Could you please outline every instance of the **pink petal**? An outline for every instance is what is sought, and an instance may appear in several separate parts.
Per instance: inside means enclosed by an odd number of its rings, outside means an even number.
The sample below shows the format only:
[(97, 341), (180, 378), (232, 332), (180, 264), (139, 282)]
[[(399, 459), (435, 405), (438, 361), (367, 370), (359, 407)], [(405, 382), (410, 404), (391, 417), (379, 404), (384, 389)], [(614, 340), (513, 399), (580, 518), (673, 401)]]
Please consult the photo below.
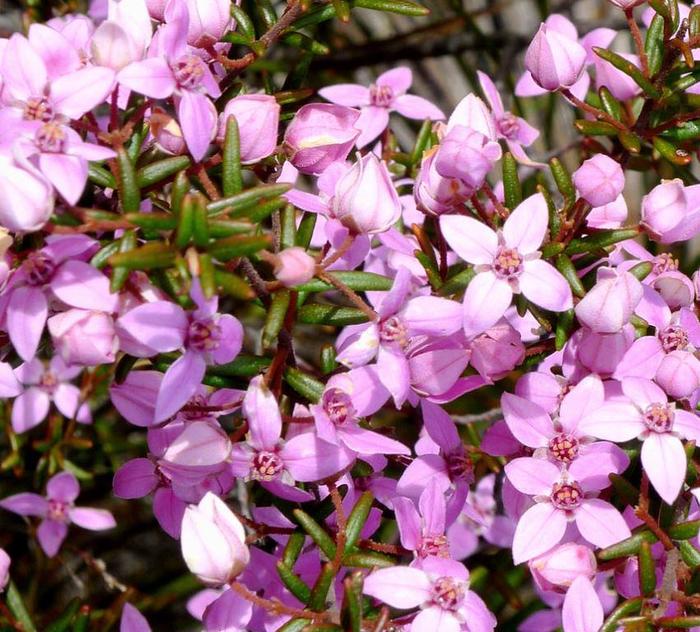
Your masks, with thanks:
[(43, 61), (39, 54), (35, 51), (26, 38), (19, 34), (14, 34), (9, 40), (4, 53), (2, 67), (3, 85), (5, 93), (9, 96), (20, 101), (25, 101), (29, 98), (43, 96), (47, 81), (47, 72)]
[(644, 336), (634, 341), (623, 357), (615, 370), (614, 377), (619, 380), (628, 377), (653, 378), (665, 354), (660, 341), (656, 336)]
[(111, 91), (114, 84), (114, 72), (107, 68), (95, 66), (84, 68), (58, 78), (52, 82), (50, 94), (53, 104), (57, 111), (71, 119), (77, 119), (100, 104), (104, 102)]
[(425, 531), (430, 534), (443, 534), (446, 526), (445, 512), (446, 508), (445, 496), (436, 481), (433, 478), (427, 485), (419, 500), (419, 507), (423, 522)]
[(622, 379), (622, 392), (641, 410), (645, 410), (653, 403), (663, 404), (667, 403), (668, 399), (666, 393), (655, 383), (650, 380), (639, 377), (631, 377)]
[(567, 520), (564, 512), (560, 511), (548, 503), (538, 503), (526, 511), (519, 520), (514, 534), (512, 550), (514, 563), (519, 564), (539, 555), (554, 547), (561, 541), (567, 526)]
[(39, 157), (39, 167), (42, 172), (69, 205), (75, 205), (79, 200), (84, 190), (88, 174), (88, 163), (80, 157), (63, 154), (42, 153)]
[(426, 99), (418, 96), (405, 94), (398, 97), (392, 102), (392, 109), (407, 118), (422, 120), (444, 120), (446, 115), (436, 106)]
[(69, 513), (71, 521), (80, 527), (91, 530), (105, 530), (113, 528), (117, 525), (113, 516), (109, 511), (105, 510), (91, 508), (75, 507)]
[(201, 94), (189, 91), (183, 91), (178, 107), (178, 117), (186, 144), (195, 161), (200, 161), (205, 155), (214, 134), (217, 124), (217, 114), (209, 98)]
[(43, 391), (35, 387), (31, 387), (14, 400), (11, 419), (13, 430), (17, 433), (22, 433), (30, 430), (41, 423), (46, 417), (49, 411), (50, 401), (49, 395)]
[(120, 623), (120, 632), (151, 632), (151, 629), (145, 617), (133, 606), (127, 602), (123, 607)]
[(155, 465), (150, 459), (144, 458), (136, 458), (127, 462), (119, 468), (115, 474), (113, 481), (113, 488), (115, 496), (125, 499), (141, 498), (149, 494), (154, 490), (158, 483)]
[(554, 429), (550, 416), (538, 405), (524, 398), (508, 393), (504, 393), (501, 399), (503, 414), (508, 427), (516, 438), (525, 445), (532, 448), (546, 447), (554, 434)]
[(653, 432), (643, 441), (641, 452), (641, 459), (643, 467), (648, 476), (651, 483), (659, 495), (667, 504), (672, 505), (678, 496), (682, 488), (686, 473), (687, 463), (686, 455), (681, 442), (678, 438), (668, 433), (660, 434)]
[(437, 336), (448, 336), (460, 330), (462, 326), (462, 317), (463, 308), (458, 302), (434, 296), (420, 296), (410, 300), (401, 312), (402, 319), (407, 325), (413, 334), (423, 334)]
[(118, 73), (117, 79), (120, 84), (140, 94), (153, 98), (161, 99), (171, 96), (176, 86), (173, 74), (165, 59), (161, 57), (155, 57), (131, 63)]
[(47, 486), (47, 496), (49, 499), (67, 503), (71, 503), (78, 497), (80, 490), (79, 484), (77, 479), (71, 472), (62, 472), (49, 479)]
[(4, 362), (0, 362), (0, 398), (10, 398), (15, 397), (23, 392), (23, 388), (12, 369), (11, 365)]
[(464, 329), (467, 336), (475, 335), (483, 332), (496, 323), (504, 314), (510, 305), (513, 293), (508, 283), (504, 280), (500, 279), (491, 271), (478, 273), (469, 284), (465, 293), (463, 304), (464, 308)]
[(560, 468), (548, 461), (541, 459), (530, 457), (521, 457), (513, 460), (505, 466), (505, 471), (510, 481), (517, 490), (528, 495), (547, 495), (551, 493), (552, 486), (560, 477)]
[(354, 124), (355, 129), (361, 130), (356, 142), (358, 149), (363, 147), (375, 140), (386, 128), (389, 123), (389, 112), (385, 107), (371, 106), (366, 106), (361, 109), (360, 116)]
[(678, 433), (685, 438), (689, 440), (693, 440), (700, 444), (700, 419), (696, 413), (691, 412), (679, 409), (675, 409), (674, 414), (673, 431)]
[(151, 303), (146, 303), (130, 310), (117, 320), (117, 332), (121, 329), (125, 331), (143, 345), (152, 349), (154, 353), (163, 353), (181, 348), (184, 344), (189, 324), (187, 316), (182, 308), (167, 301), (156, 301)]
[(393, 567), (376, 570), (368, 575), (364, 582), (363, 592), (395, 608), (406, 609), (416, 607), (428, 601), (430, 594), (431, 583), (425, 572), (416, 568), (406, 567)]
[(511, 248), (515, 248), (522, 254), (528, 254), (538, 250), (544, 239), (548, 224), (548, 209), (546, 201), (540, 192), (529, 197), (519, 204), (508, 217), (503, 226), (503, 234), (506, 244)]
[(397, 454), (410, 455), (410, 449), (400, 442), (373, 431), (367, 430), (358, 426), (349, 426), (338, 430), (338, 434), (341, 439), (349, 449), (360, 454), (372, 455), (373, 454)]
[(598, 547), (607, 547), (630, 536), (631, 532), (624, 519), (617, 509), (608, 503), (597, 498), (585, 500), (575, 512), (575, 522), (583, 538)]
[(52, 557), (56, 555), (67, 534), (68, 528), (67, 524), (52, 520), (44, 519), (37, 530), (37, 537), (42, 548), (48, 557)]
[(421, 524), (420, 517), (413, 502), (407, 498), (399, 496), (393, 500), (393, 507), (399, 532), (401, 544), (406, 549), (415, 551), (419, 548), (421, 540)]
[[(411, 632), (422, 632), (426, 630), (445, 632), (459, 632), (464, 629), (456, 617), (454, 613), (436, 606), (432, 606), (420, 611), (418, 615), (413, 621), (410, 628)], [(473, 628), (470, 623), (470, 630)]]
[(51, 284), (52, 291), (59, 299), (71, 306), (84, 309), (112, 312), (116, 310), (119, 298), (118, 294), (111, 294), (109, 286), (109, 278), (87, 263), (76, 260), (70, 260), (63, 263), (54, 275)]
[(433, 441), (444, 451), (447, 452), (461, 446), (461, 439), (454, 422), (447, 412), (441, 407), (431, 402), (424, 400), (421, 405), (425, 430)]
[(477, 74), (482, 91), (491, 108), (492, 111), (496, 118), (500, 118), (504, 113), (504, 107), (499, 93), (492, 79), (485, 73), (477, 69)]
[(190, 467), (208, 467), (222, 464), (229, 456), (231, 449), (231, 445), (227, 435), (216, 424), (205, 421), (195, 421), (186, 425), (184, 430), (170, 444), (161, 458), (177, 466)]
[(478, 264), (492, 264), (498, 248), (498, 240), (495, 232), (474, 218), (457, 215), (445, 215), (440, 218), (440, 227), (448, 244), (458, 256), (469, 263)]
[(580, 574), (572, 583), (566, 594), (562, 609), (562, 621), (564, 630), (569, 630), (577, 632), (598, 632), (603, 624), (604, 616), (603, 609), (597, 594), (589, 579)]
[(397, 486), (397, 492), (401, 495), (414, 499), (417, 501), (426, 485), (432, 478), (436, 478), (443, 490), (448, 489), (451, 483), (447, 471), (446, 463), (442, 457), (434, 454), (427, 454), (413, 460), (404, 471), (399, 480)]
[(586, 377), (580, 382), (563, 398), (560, 409), (559, 419), (564, 429), (568, 432), (575, 432), (579, 422), (582, 418), (592, 413), (604, 403), (604, 389), (601, 379), (596, 375), (591, 375)]
[(626, 441), (637, 437), (645, 428), (641, 415), (637, 407), (630, 403), (622, 402), (608, 402), (592, 414), (583, 418), (577, 427), (580, 433), (607, 440), (618, 442)]
[(183, 501), (176, 497), (171, 488), (158, 488), (154, 496), (153, 505), (153, 512), (160, 526), (167, 534), (176, 539), (180, 537), (181, 524), (186, 505)]
[(377, 365), (379, 372), (379, 378), (382, 383), (391, 394), (397, 407), (400, 408), (407, 399), (410, 386), (410, 381), (409, 364), (402, 350), (397, 348), (381, 345), (378, 350), (377, 355)]
[(79, 55), (68, 39), (56, 30), (44, 24), (34, 23), (29, 27), (28, 39), (32, 47), (41, 57), (48, 72), (52, 79), (75, 71), (81, 64)]
[(248, 420), (250, 432), (250, 445), (259, 450), (273, 450), (279, 442), (282, 428), (282, 421), (278, 403), (276, 398), (266, 385), (262, 376), (257, 376), (251, 381), (243, 402), (243, 414)]
[(279, 453), (287, 469), (294, 479), (299, 482), (308, 482), (319, 481), (337, 473), (349, 466), (354, 460), (353, 453), (317, 439), (314, 433), (304, 433), (289, 440), (282, 448)]
[(340, 105), (351, 107), (355, 107), (369, 105), (370, 101), (368, 88), (357, 84), (338, 84), (326, 87), (318, 91), (319, 96), (333, 103)]
[(202, 356), (197, 353), (187, 352), (179, 358), (169, 367), (164, 376), (156, 403), (155, 414), (155, 422), (162, 421), (170, 417), (180, 410), (195, 393), (201, 382), (206, 370), (206, 365)]
[(572, 291), (566, 279), (552, 265), (541, 259), (525, 261), (523, 271), (519, 278), (520, 289), (527, 299), (545, 309), (557, 312), (565, 311), (573, 307)]
[(406, 67), (396, 67), (379, 75), (375, 83), (379, 86), (385, 86), (391, 88), (395, 95), (403, 94), (409, 89), (412, 83), (412, 72), (410, 68)]
[(0, 507), (4, 509), (23, 516), (45, 516), (48, 510), (48, 503), (46, 499), (38, 494), (24, 492), (0, 500)]
[(31, 287), (21, 287), (13, 291), (7, 309), (7, 328), (11, 341), (17, 352), (23, 360), (28, 361), (34, 357), (45, 325), (48, 313), (48, 305), (42, 289)]

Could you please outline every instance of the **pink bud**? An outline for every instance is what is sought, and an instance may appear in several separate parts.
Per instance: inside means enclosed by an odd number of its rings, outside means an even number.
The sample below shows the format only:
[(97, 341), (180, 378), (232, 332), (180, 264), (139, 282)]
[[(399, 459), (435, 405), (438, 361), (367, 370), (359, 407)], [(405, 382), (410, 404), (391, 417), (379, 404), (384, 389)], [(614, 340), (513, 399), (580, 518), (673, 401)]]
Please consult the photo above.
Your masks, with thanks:
[(52, 337), (56, 350), (67, 364), (76, 364), (88, 366), (94, 366), (113, 362), (118, 345), (118, 341), (115, 332), (112, 317), (104, 312), (76, 309), (71, 309), (48, 318), (47, 324)]
[(557, 547), (549, 552), (530, 561), (529, 565), (535, 580), (542, 590), (550, 590), (555, 586), (568, 587), (579, 576), (591, 578), (595, 575), (597, 567), (595, 556), (590, 548), (583, 545), (572, 543), (568, 543)]
[(9, 581), (9, 569), (11, 561), (9, 555), (0, 547), (0, 592), (2, 592)]
[(482, 99), (473, 94), (469, 94), (461, 100), (455, 108), (446, 125), (446, 132), (448, 133), (457, 126), (461, 126), (469, 128), (482, 134), (491, 140), (496, 140), (497, 136), (497, 130), (493, 115)]
[(333, 162), (345, 160), (360, 133), (354, 126), (360, 115), (359, 111), (348, 107), (331, 104), (308, 104), (299, 109), (286, 131), (283, 144), (291, 162), (300, 172), (308, 174), (320, 174)]
[(279, 122), (280, 107), (275, 98), (269, 95), (261, 94), (251, 94), (235, 97), (228, 102), (219, 120), (218, 142), (223, 144), (225, 135), (228, 118), (234, 116), (238, 125), (241, 160), (242, 164), (251, 164), (269, 156), (273, 153), (277, 145), (277, 138)]
[(146, 0), (146, 4), (150, 15), (154, 20), (163, 21), (165, 9), (169, 1), (170, 0)]
[(501, 379), (524, 360), (525, 348), (517, 331), (504, 320), (498, 323), (473, 340), (470, 345), (471, 351), (470, 364), (484, 377), (495, 381)]
[(0, 225), (11, 231), (18, 232), (30, 232), (38, 230), (48, 221), (52, 214), (54, 203), (54, 196), (51, 186), (38, 171), (27, 165), (27, 169), (22, 168), (15, 163), (8, 156), (0, 155), (0, 190), (2, 194), (0, 198)]
[(120, 24), (112, 21), (104, 21), (96, 30), (92, 37), (90, 47), (93, 63), (110, 68), (116, 71), (120, 70), (132, 62), (140, 59), (143, 52)]
[(420, 211), (430, 215), (438, 215), (445, 213), (452, 212), (473, 194), (473, 189), (457, 178), (445, 178), (438, 173), (435, 164), (437, 148), (435, 148), (425, 154), (422, 160), (420, 169), (414, 187), (414, 196), (417, 207)]
[(603, 154), (596, 154), (595, 156), (585, 161), (576, 171), (573, 175), (573, 181), (581, 197), (595, 207), (600, 207), (615, 201), (624, 188), (625, 180), (623, 172), (619, 163)]
[(655, 379), (668, 395), (677, 399), (687, 398), (700, 387), (700, 361), (690, 352), (678, 350), (665, 355), (657, 371)]
[(596, 284), (576, 306), (575, 311), (578, 320), (594, 332), (606, 334), (619, 332), (629, 320), (642, 297), (643, 291), (641, 283), (630, 273), (623, 271), (617, 271), (610, 268), (600, 268), (598, 272), (598, 279)]
[(474, 190), (482, 186), (488, 173), (496, 161), (500, 159), (502, 152), (499, 143), (491, 140), (481, 133), (470, 128), (459, 125), (451, 130), (441, 142), (435, 158), (435, 163), (438, 174), (446, 178), (456, 178)]
[(571, 86), (579, 79), (584, 68), (586, 59), (586, 51), (578, 42), (542, 24), (527, 50), (525, 58), (525, 66), (531, 74), (534, 81), (545, 90), (552, 91)]
[(307, 254), (303, 248), (299, 247), (290, 247), (273, 256), (274, 273), (277, 279), (284, 285), (288, 287), (293, 287), (308, 282), (313, 278), (316, 268), (316, 262), (314, 258)]
[(344, 226), (358, 234), (371, 234), (385, 232), (397, 221), (401, 214), (401, 205), (385, 163), (379, 161), (374, 154), (369, 153), (359, 159), (338, 181), (335, 188), (335, 194), (331, 202), (331, 208), (334, 215)]
[(217, 42), (226, 32), (231, 24), (231, 16), (230, 12), (231, 0), (186, 0), (189, 17), (189, 26), (187, 36), (187, 42), (194, 46), (203, 46)]
[(197, 505), (188, 506), (183, 516), (181, 534), (181, 544), (183, 557), (190, 571), (198, 576), (204, 583), (212, 585), (223, 585), (229, 583), (244, 570), (250, 559), (249, 551), (245, 543), (245, 532), (242, 524), (223, 501), (209, 491)]
[(155, 139), (159, 147), (167, 153), (174, 155), (180, 155), (186, 153), (187, 148), (181, 128), (176, 119), (171, 116), (159, 108), (154, 109), (149, 121), (151, 133)]
[(641, 223), (651, 238), (661, 243), (671, 243), (692, 238), (700, 231), (700, 200), (698, 196), (700, 185), (685, 187), (680, 179), (668, 180), (658, 185), (642, 199), (641, 218)]

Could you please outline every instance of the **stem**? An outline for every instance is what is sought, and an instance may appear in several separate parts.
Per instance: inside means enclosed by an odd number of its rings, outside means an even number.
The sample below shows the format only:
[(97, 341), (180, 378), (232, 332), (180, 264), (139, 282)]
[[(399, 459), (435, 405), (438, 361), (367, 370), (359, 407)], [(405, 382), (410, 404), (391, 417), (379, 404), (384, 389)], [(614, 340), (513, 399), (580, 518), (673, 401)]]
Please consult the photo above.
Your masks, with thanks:
[(561, 88), (560, 93), (577, 107), (582, 110), (594, 116), (597, 120), (601, 120), (606, 122), (613, 126), (617, 129), (623, 131), (629, 131), (626, 126), (609, 115), (605, 112), (586, 103), (577, 97), (567, 88)]
[(625, 9), (625, 14), (630, 31), (633, 38), (635, 47), (640, 60), (642, 71), (645, 77), (649, 79), (649, 73), (648, 62), (640, 30), (638, 25), (633, 15), (633, 9), (630, 8)]
[(322, 269), (326, 269), (341, 258), (350, 248), (354, 242), (355, 238), (355, 234), (349, 233), (341, 244), (335, 251), (319, 264)]
[(260, 597), (251, 591), (244, 585), (235, 580), (230, 584), (230, 588), (242, 597), (254, 605), (274, 614), (281, 614), (290, 616), (294, 618), (302, 618), (309, 619), (315, 623), (322, 622), (330, 622), (331, 620), (328, 613), (323, 613), (311, 612), (290, 607), (277, 600), (271, 600)]
[(663, 545), (666, 551), (673, 551), (675, 548), (670, 538), (649, 513), (649, 480), (647, 475), (643, 472), (642, 476), (639, 502), (634, 514), (642, 520)]
[(320, 279), (332, 285), (337, 289), (362, 311), (366, 314), (371, 321), (375, 321), (379, 318), (377, 313), (366, 303), (362, 299), (362, 298), (351, 289), (330, 273), (318, 271), (316, 276)]

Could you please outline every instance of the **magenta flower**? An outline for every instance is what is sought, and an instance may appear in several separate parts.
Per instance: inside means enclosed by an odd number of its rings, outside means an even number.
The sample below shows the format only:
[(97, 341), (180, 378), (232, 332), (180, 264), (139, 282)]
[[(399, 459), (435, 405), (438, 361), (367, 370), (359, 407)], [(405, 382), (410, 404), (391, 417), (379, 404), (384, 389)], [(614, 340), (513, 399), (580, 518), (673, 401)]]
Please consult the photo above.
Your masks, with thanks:
[(217, 112), (208, 97), (217, 98), (222, 93), (208, 66), (201, 58), (188, 49), (186, 39), (189, 26), (189, 16), (186, 3), (173, 2), (166, 8), (166, 24), (160, 28), (158, 35), (158, 54), (143, 60), (133, 62), (121, 70), (117, 76), (119, 83), (128, 88), (151, 98), (162, 99), (175, 95), (178, 118), (187, 145), (194, 159), (198, 161), (203, 158), (215, 133), (217, 124)]
[(641, 453), (642, 464), (653, 486), (666, 503), (672, 504), (680, 493), (685, 477), (687, 460), (680, 437), (700, 442), (700, 420), (694, 413), (677, 408), (670, 402), (662, 389), (651, 381), (641, 378), (630, 377), (622, 380), (622, 389), (628, 401), (612, 401), (606, 404), (593, 415), (582, 420), (581, 428), (592, 435), (601, 438), (620, 442), (638, 438), (643, 441)]
[(357, 148), (361, 148), (375, 140), (389, 124), (389, 114), (394, 111), (408, 118), (439, 120), (446, 118), (441, 110), (424, 98), (406, 94), (412, 83), (412, 71), (406, 67), (398, 67), (379, 75), (375, 83), (368, 88), (357, 84), (340, 84), (319, 89), (319, 95), (331, 102), (340, 105), (360, 108), (361, 114), (354, 126), (361, 131), (356, 141)]
[(50, 478), (47, 484), (47, 493), (46, 498), (34, 493), (20, 493), (6, 498), (0, 501), (0, 507), (23, 516), (36, 516), (42, 519), (37, 531), (37, 536), (40, 544), (47, 556), (52, 557), (57, 553), (68, 532), (68, 524), (73, 523), (88, 530), (105, 530), (115, 527), (116, 523), (111, 513), (106, 510), (73, 506), (80, 490), (78, 481), (72, 473), (62, 472)]
[(232, 471), (235, 476), (259, 481), (267, 490), (283, 498), (296, 501), (309, 499), (307, 493), (294, 488), (295, 482), (310, 482), (322, 480), (344, 469), (354, 461), (354, 454), (342, 446), (336, 446), (318, 438), (314, 432), (303, 432), (285, 441), (281, 439), (282, 421), (277, 401), (264, 382), (261, 375), (251, 380), (243, 405), (243, 413), (248, 422), (249, 434), (246, 442), (233, 445), (231, 457)]
[(232, 361), (241, 350), (243, 339), (243, 328), (239, 321), (230, 314), (218, 314), (218, 296), (206, 300), (197, 279), (192, 284), (191, 295), (197, 306), (196, 310), (188, 313), (176, 304), (164, 300), (145, 303), (129, 311), (116, 321), (122, 349), (141, 357), (146, 357), (183, 348), (185, 352), (167, 370), (161, 384), (156, 404), (154, 422), (162, 421), (173, 415), (194, 395), (204, 376), (207, 364), (222, 364)]
[(576, 83), (584, 70), (586, 59), (586, 51), (577, 41), (566, 36), (557, 30), (548, 28), (543, 22), (527, 50), (525, 58), (525, 65), (535, 83), (547, 91), (553, 91), (565, 87), (569, 87)]
[(367, 576), (364, 583), (363, 592), (382, 601), (392, 607), (402, 609), (422, 608), (409, 627), (410, 632), (422, 632), (429, 630), (444, 632), (489, 632), (496, 627), (496, 619), (478, 595), (469, 589), (469, 575), (467, 569), (461, 564), (450, 559), (429, 558), (424, 561), (422, 568), (404, 567), (395, 567), (379, 569)]
[(133, 606), (130, 603), (126, 602), (123, 607), (120, 622), (120, 628), (119, 632), (151, 632), (151, 628), (145, 617)]
[(0, 227), (20, 233), (36, 231), (42, 228), (50, 218), (54, 208), (54, 197), (51, 185), (28, 161), (20, 156), (11, 157), (0, 152), (0, 188), (3, 192), (0, 202)]
[(15, 377), (24, 387), (13, 404), (12, 413), (12, 425), (15, 432), (20, 433), (30, 430), (41, 423), (47, 417), (51, 401), (66, 419), (75, 419), (81, 423), (90, 423), (91, 419), (90, 411), (87, 405), (81, 401), (80, 389), (69, 382), (81, 373), (82, 368), (78, 366), (68, 366), (59, 356), (54, 356), (47, 367), (36, 358), (19, 366), (14, 372)]
[(467, 287), (464, 299), (464, 328), (467, 335), (479, 334), (495, 324), (504, 314), (511, 303), (513, 294), (522, 292), (528, 300), (539, 306), (557, 312), (569, 310), (573, 304), (571, 290), (565, 279), (553, 266), (542, 260), (538, 249), (544, 240), (547, 229), (548, 217), (547, 205), (542, 194), (537, 194), (524, 200), (510, 215), (498, 233), (483, 224), (475, 218), (455, 215), (441, 216), (440, 223), (445, 238), (452, 249), (465, 261), (474, 264), (477, 274)]
[[(506, 475), (513, 486), (520, 492), (534, 497), (536, 504), (523, 513), (517, 524), (512, 547), (514, 563), (520, 564), (547, 551), (560, 542), (563, 537), (569, 522), (575, 522), (579, 532), (585, 540), (599, 547), (605, 547), (630, 536), (630, 531), (622, 516), (611, 504), (595, 497), (595, 492), (602, 489), (600, 458), (577, 459), (566, 470), (542, 459), (523, 457), (512, 461), (505, 466)], [(607, 466), (612, 470), (612, 459)]]

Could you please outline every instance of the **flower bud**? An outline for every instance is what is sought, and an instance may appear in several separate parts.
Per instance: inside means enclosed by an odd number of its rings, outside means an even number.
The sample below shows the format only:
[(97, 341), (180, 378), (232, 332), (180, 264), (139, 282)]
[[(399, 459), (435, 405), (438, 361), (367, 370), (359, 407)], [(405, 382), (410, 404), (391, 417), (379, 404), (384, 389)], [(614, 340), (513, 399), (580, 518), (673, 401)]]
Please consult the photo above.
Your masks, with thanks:
[(169, 1), (170, 0), (145, 0), (148, 11), (151, 17), (155, 20), (159, 21), (163, 21), (164, 17), (165, 9)]
[(578, 42), (542, 24), (527, 50), (525, 58), (525, 66), (531, 74), (534, 81), (545, 90), (552, 91), (571, 86), (579, 79), (584, 68), (586, 59), (586, 51)]
[(187, 43), (193, 46), (203, 46), (217, 42), (226, 32), (231, 24), (231, 16), (230, 12), (231, 0), (186, 0), (189, 17), (189, 23), (187, 37)]
[(227, 123), (230, 116), (234, 116), (238, 125), (241, 162), (245, 164), (255, 163), (273, 153), (277, 145), (277, 136), (279, 123), (280, 107), (275, 98), (269, 95), (261, 94), (251, 94), (236, 97), (228, 102), (219, 120), (218, 142), (223, 144), (225, 136)]
[(301, 173), (318, 175), (334, 162), (345, 160), (360, 133), (354, 126), (360, 115), (359, 111), (348, 107), (331, 104), (307, 104), (299, 109), (286, 131), (284, 138), (284, 146), (291, 162)]
[(583, 545), (572, 543), (568, 543), (557, 547), (549, 552), (534, 559), (529, 562), (530, 569), (537, 584), (544, 590), (551, 590), (554, 586), (567, 587), (579, 576), (591, 578), (595, 575), (597, 567), (595, 556), (590, 548)]
[(2, 592), (9, 581), (9, 569), (11, 560), (8, 554), (4, 550), (0, 548), (0, 592)]
[(678, 350), (665, 355), (657, 370), (655, 378), (657, 382), (669, 396), (678, 399), (687, 398), (700, 387), (700, 362), (693, 354), (686, 351)]
[(483, 377), (494, 381), (501, 379), (523, 361), (525, 353), (525, 349), (520, 336), (516, 330), (504, 319), (475, 338), (470, 344), (471, 352), (470, 363)]
[(623, 172), (619, 163), (603, 154), (597, 154), (586, 161), (573, 173), (573, 181), (581, 197), (595, 207), (601, 207), (616, 200), (624, 188), (625, 180)]
[(48, 318), (47, 324), (52, 337), (56, 350), (67, 364), (77, 364), (87, 366), (94, 366), (114, 362), (118, 343), (112, 318), (108, 313), (90, 310), (71, 309)]
[(417, 176), (414, 188), (414, 198), (418, 209), (426, 214), (435, 215), (452, 212), (473, 194), (473, 189), (465, 184), (461, 180), (454, 178), (445, 178), (438, 173), (435, 165), (437, 148), (427, 153), (422, 159), (420, 171)]
[(641, 283), (630, 273), (623, 271), (616, 271), (609, 268), (600, 268), (598, 274), (598, 279), (595, 285), (575, 307), (575, 312), (579, 321), (593, 332), (607, 334), (619, 332), (628, 321), (642, 298), (643, 290)]
[(177, 120), (159, 108), (155, 108), (149, 120), (150, 130), (158, 145), (164, 152), (174, 155), (180, 155), (186, 153), (187, 147), (179, 124)]
[(451, 130), (440, 143), (435, 160), (436, 169), (438, 174), (446, 178), (456, 178), (472, 189), (475, 190), (482, 186), (488, 173), (493, 167), (495, 162), (501, 158), (502, 151), (499, 143), (491, 140), (481, 133), (470, 128), (459, 125)]
[(275, 255), (270, 255), (269, 260), (274, 266), (274, 273), (276, 277), (281, 283), (287, 287), (292, 287), (306, 283), (312, 279), (316, 270), (316, 262), (314, 258), (307, 254), (303, 248), (299, 247), (291, 247), (281, 251)]
[(143, 52), (120, 24), (112, 21), (104, 21), (96, 30), (92, 37), (90, 44), (92, 59), (95, 64), (119, 71), (130, 63), (140, 59)]
[(244, 570), (250, 559), (249, 551), (245, 543), (245, 532), (242, 524), (222, 500), (209, 491), (197, 505), (188, 506), (182, 519), (181, 544), (183, 557), (190, 571), (198, 576), (204, 583), (212, 585), (223, 585), (229, 583)]
[(700, 232), (700, 200), (697, 199), (698, 185), (685, 187), (680, 179), (675, 179), (662, 182), (653, 189), (642, 199), (641, 212), (641, 224), (649, 235), (651, 239), (666, 244), (690, 239)]
[(335, 217), (348, 229), (358, 234), (371, 234), (385, 232), (397, 221), (401, 214), (401, 204), (385, 163), (379, 161), (374, 154), (370, 153), (359, 159), (338, 181), (335, 188), (335, 194), (331, 202), (331, 209)]

